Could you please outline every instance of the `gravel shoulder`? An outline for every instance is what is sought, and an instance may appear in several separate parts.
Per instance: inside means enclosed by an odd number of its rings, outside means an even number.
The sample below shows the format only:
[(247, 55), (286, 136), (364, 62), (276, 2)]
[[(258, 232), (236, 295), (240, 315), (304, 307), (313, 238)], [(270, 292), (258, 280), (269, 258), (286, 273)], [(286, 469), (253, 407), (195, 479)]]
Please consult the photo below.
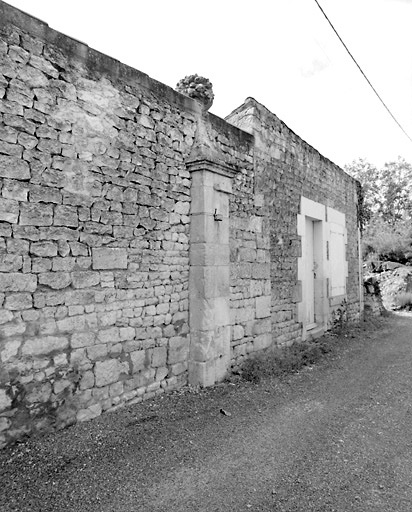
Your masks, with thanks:
[(314, 366), (281, 378), (263, 380), (258, 383), (232, 382), (204, 390), (184, 390), (106, 415), (97, 419), (37, 438), (33, 438), (0, 452), (0, 511), (45, 512), (214, 511), (376, 511), (410, 512), (412, 508), (412, 488), (409, 481), (412, 470), (412, 315), (390, 315), (381, 320), (364, 324), (330, 340), (335, 350)]

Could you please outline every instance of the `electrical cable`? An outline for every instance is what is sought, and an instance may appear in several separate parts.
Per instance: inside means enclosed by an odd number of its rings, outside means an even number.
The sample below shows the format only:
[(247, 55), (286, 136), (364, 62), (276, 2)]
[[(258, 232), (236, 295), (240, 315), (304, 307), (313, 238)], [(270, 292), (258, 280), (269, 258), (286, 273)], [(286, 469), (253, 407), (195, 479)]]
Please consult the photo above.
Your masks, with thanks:
[(318, 0), (314, 0), (317, 5), (324, 16), (349, 55), (359, 70), (382, 104), (392, 118), (408, 139), (412, 142), (412, 139), (405, 130), (392, 113), (388, 106), (387, 106), (366, 75), (342, 39), (332, 23), (319, 3)]

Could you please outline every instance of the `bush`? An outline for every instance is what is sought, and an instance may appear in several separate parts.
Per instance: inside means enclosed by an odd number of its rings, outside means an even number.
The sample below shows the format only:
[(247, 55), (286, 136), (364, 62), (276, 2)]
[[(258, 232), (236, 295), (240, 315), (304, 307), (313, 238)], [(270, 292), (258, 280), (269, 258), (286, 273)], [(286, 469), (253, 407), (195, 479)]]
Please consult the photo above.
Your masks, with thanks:
[(395, 261), (401, 263), (406, 263), (411, 260), (412, 252), (412, 235), (410, 223), (404, 222), (399, 222), (393, 225), (390, 225), (382, 220), (374, 218), (370, 223), (365, 230), (363, 238), (363, 257), (366, 262), (376, 259), (382, 261)]
[(401, 309), (412, 310), (412, 292), (401, 292), (396, 296), (395, 301), (397, 306)]

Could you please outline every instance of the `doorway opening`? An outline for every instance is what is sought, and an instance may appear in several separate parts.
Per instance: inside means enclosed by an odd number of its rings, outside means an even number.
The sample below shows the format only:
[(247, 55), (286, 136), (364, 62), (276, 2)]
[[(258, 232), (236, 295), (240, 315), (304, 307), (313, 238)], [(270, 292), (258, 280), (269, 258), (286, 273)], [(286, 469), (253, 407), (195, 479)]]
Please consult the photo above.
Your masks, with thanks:
[(322, 221), (308, 216), (305, 216), (305, 244), (304, 251), (305, 271), (304, 282), (305, 298), (304, 302), (305, 306), (305, 326), (307, 331), (314, 329), (323, 323), (323, 284), (324, 280), (323, 269), (323, 258), (322, 249), (323, 245), (322, 228)]

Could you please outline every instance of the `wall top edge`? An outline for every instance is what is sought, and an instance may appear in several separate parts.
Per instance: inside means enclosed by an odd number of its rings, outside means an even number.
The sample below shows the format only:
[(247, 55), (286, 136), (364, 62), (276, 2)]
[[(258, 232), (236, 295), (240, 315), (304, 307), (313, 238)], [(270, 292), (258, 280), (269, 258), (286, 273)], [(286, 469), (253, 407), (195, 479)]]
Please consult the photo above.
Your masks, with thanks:
[[(269, 110), (266, 106), (262, 104), (252, 97), (247, 97), (244, 102), (227, 116), (226, 115), (225, 120), (230, 123), (235, 123), (237, 119), (244, 119), (249, 118), (248, 126), (251, 132), (258, 138), (262, 128), (262, 125), (271, 123), (280, 127), (280, 130), (288, 132), (300, 144), (312, 154), (316, 156), (327, 165), (333, 167), (339, 172), (350, 178), (354, 182), (358, 184), (360, 182), (351, 176), (338, 165), (323, 155), (315, 148), (303, 139), (297, 134), (284, 122), (275, 114)], [(268, 144), (263, 144), (263, 148), (268, 148)]]
[[(193, 114), (197, 117), (202, 115), (202, 106), (195, 100), (178, 92), (171, 87), (150, 77), (145, 73), (123, 63), (118, 60), (90, 47), (85, 43), (51, 28), (47, 23), (35, 17), (0, 0), (0, 33), (9, 31), (11, 27), (15, 27), (18, 31), (26, 32), (33, 37), (37, 37), (45, 43), (55, 46), (62, 51), (69, 61), (76, 61), (92, 72), (104, 75), (112, 82), (123, 82), (133, 87), (138, 85), (185, 111)], [(254, 138), (248, 133), (214, 114), (209, 113), (209, 120), (219, 131), (229, 135), (243, 145), (249, 147), (253, 146)]]
[(81, 64), (90, 71), (104, 75), (112, 81), (122, 81), (132, 86), (139, 85), (155, 93), (163, 95), (169, 101), (184, 109), (197, 114), (201, 114), (201, 107), (198, 102), (176, 91), (172, 88), (152, 78), (148, 75), (90, 47), (85, 43), (64, 34), (52, 28), (45, 22), (0, 0), (0, 33), (10, 31), (11, 26), (20, 31), (28, 33), (31, 37), (36, 37), (45, 43), (58, 47), (70, 61), (75, 61)]

